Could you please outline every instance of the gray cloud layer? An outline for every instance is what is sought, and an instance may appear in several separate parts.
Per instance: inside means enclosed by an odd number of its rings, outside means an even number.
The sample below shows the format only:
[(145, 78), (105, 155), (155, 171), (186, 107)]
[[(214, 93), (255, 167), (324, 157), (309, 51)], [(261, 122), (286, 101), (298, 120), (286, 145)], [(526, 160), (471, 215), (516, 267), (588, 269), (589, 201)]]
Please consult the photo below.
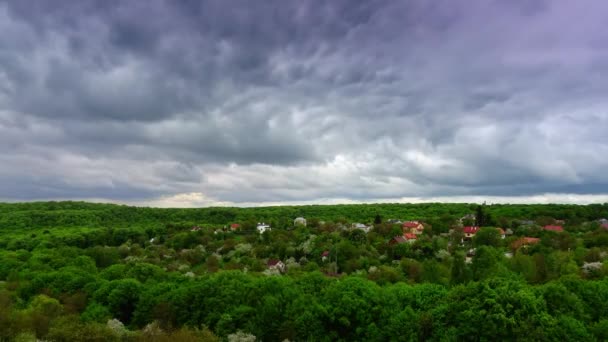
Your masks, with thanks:
[(214, 202), (258, 202), (311, 201), (332, 198), (359, 200), (386, 198), (445, 196), (528, 196), (545, 193), (608, 194), (607, 152), (608, 97), (608, 23), (604, 18), (608, 6), (602, 2), (536, 1), (334, 1), (264, 2), (232, 1), (21, 1), (0, 2), (0, 198), (15, 200), (59, 198), (100, 198), (118, 201), (147, 200), (197, 192)]

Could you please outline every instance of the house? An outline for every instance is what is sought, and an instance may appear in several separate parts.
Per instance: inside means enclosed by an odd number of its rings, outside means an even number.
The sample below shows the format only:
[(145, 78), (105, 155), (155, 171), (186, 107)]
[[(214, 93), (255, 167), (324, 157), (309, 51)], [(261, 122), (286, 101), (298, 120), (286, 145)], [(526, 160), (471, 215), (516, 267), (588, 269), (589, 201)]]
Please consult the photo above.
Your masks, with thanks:
[(407, 243), (407, 239), (403, 236), (395, 236), (389, 241), (389, 245), (391, 245)]
[(240, 229), (241, 227), (241, 225), (236, 223), (234, 223), (230, 225), (230, 230), (235, 231)]
[(511, 243), (511, 248), (515, 250), (524, 247), (537, 244), (540, 240), (539, 238), (527, 237), (523, 237)]
[(401, 220), (397, 219), (388, 219), (386, 222), (390, 224), (402, 224), (403, 222)]
[(407, 233), (402, 236), (407, 240), (408, 243), (412, 243), (416, 242), (416, 241), (418, 237), (416, 234), (412, 233)]
[(543, 230), (548, 231), (558, 232), (562, 232), (564, 231), (562, 226), (558, 225), (547, 225), (543, 227)]
[(198, 226), (194, 226), (189, 230), (192, 231), (200, 231), (202, 228)]
[(269, 270), (278, 271), (282, 273), (285, 272), (286, 268), (286, 266), (281, 260), (277, 259), (269, 259), (267, 263), (267, 266)]
[(565, 224), (565, 220), (557, 220), (557, 219), (554, 221), (556, 225), (563, 225)]
[(496, 228), (498, 231), (502, 239), (505, 239), (506, 235), (505, 229), (504, 231), (502, 228)]
[(465, 258), (465, 263), (469, 264), (472, 263), (473, 257), (475, 256), (476, 252), (476, 248), (471, 248), (467, 250)]
[(598, 219), (597, 222), (601, 225), (608, 224), (608, 219), (604, 218), (600, 218), (602, 219)]
[(302, 226), (306, 226), (307, 224), (306, 219), (302, 217), (297, 217), (294, 221), (294, 226), (300, 225)]
[(323, 262), (327, 261), (330, 255), (330, 252), (327, 250), (326, 250), (321, 253), (321, 258)]
[(514, 233), (512, 229), (508, 228), (505, 232), (505, 234), (511, 236), (509, 235), (513, 235), (513, 233)]
[(464, 239), (470, 239), (474, 237), (477, 232), (479, 231), (479, 227), (477, 226), (467, 226), (463, 228)]
[(403, 229), (403, 232), (406, 233), (422, 234), (424, 230), (424, 228), (423, 224), (417, 221), (407, 221), (402, 224)]
[(266, 224), (262, 222), (263, 223), (258, 223), (257, 227), (256, 228), (259, 233), (262, 234), (266, 231), (270, 231), (271, 229), (270, 225)]
[(371, 230), (371, 226), (368, 226), (364, 224), (360, 223), (353, 223), (352, 228), (355, 229), (360, 229), (367, 233)]
[(464, 224), (465, 221), (470, 221), (475, 222), (476, 218), (477, 217), (473, 214), (467, 214), (459, 219), (459, 221), (461, 225)]
[(603, 225), (602, 223), (600, 227), (604, 229), (608, 230), (608, 223), (604, 223)]
[(530, 225), (534, 225), (535, 223), (535, 221), (531, 220), (520, 220), (518, 221), (520, 225), (525, 225), (529, 226)]

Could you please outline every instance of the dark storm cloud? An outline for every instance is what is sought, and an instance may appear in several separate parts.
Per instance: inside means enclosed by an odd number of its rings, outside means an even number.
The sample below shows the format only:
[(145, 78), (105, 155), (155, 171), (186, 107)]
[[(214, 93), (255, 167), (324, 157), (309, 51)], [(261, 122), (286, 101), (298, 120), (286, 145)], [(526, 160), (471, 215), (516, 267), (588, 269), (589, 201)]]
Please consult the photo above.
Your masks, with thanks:
[(248, 1), (35, 1), (0, 1), (0, 198), (105, 198), (113, 200), (150, 200), (156, 197), (202, 192), (206, 201), (260, 202), (312, 200), (326, 198), (358, 199), (399, 198), (404, 196), (531, 195), (548, 192), (605, 193), (608, 141), (605, 137), (608, 80), (603, 76), (608, 70), (608, 28), (603, 15), (606, 4), (553, 1), (363, 1), (267, 1), (252, 3)]

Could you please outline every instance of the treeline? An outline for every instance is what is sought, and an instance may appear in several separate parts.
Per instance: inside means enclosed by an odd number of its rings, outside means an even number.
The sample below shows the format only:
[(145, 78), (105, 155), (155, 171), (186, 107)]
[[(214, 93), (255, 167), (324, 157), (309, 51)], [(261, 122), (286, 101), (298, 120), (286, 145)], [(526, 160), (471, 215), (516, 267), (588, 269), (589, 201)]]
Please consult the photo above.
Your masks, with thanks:
[[(46, 227), (124, 227), (132, 225), (164, 225), (170, 223), (203, 223), (220, 225), (233, 222), (266, 221), (280, 227), (291, 223), (294, 218), (300, 216), (326, 221), (371, 223), (377, 214), (384, 218), (413, 219), (421, 220), (425, 219), (456, 218), (475, 213), (476, 204), (451, 204), (435, 203), (413, 204), (376, 204), (287, 206), (244, 208), (222, 207), (187, 209), (170, 209), (150, 208), (80, 202), (34, 202), (32, 203), (0, 203), (0, 229), (26, 229)], [(486, 205), (485, 210), (491, 220), (498, 225), (509, 219), (535, 219), (541, 217), (551, 217), (565, 220), (571, 224), (608, 217), (608, 204), (576, 205), (501, 205)]]
[[(226, 336), (238, 331), (245, 331), (263, 341), (302, 340), (327, 341), (486, 341), (507, 340), (530, 341), (603, 341), (608, 339), (608, 280), (582, 280), (576, 277), (566, 277), (538, 286), (529, 285), (515, 277), (500, 277), (449, 287), (433, 284), (412, 285), (399, 283), (381, 286), (362, 277), (352, 276), (335, 279), (313, 272), (294, 277), (267, 277), (235, 271), (220, 272), (193, 280), (168, 276), (155, 269), (138, 268), (122, 273), (117, 270), (108, 270), (95, 274), (93, 265), (79, 265), (80, 276), (67, 279), (61, 271), (50, 273), (21, 285), (17, 279), (9, 280), (9, 288), (17, 288), (16, 293), (0, 290), (0, 338), (9, 340), (25, 333), (52, 340), (107, 340), (150, 340), (150, 321), (161, 332), (189, 331), (190, 340), (204, 340), (199, 336), (204, 332), (209, 339)], [(116, 316), (130, 328), (114, 331), (103, 323)], [(43, 290), (48, 294), (34, 294)], [(49, 296), (59, 296), (59, 301)]]

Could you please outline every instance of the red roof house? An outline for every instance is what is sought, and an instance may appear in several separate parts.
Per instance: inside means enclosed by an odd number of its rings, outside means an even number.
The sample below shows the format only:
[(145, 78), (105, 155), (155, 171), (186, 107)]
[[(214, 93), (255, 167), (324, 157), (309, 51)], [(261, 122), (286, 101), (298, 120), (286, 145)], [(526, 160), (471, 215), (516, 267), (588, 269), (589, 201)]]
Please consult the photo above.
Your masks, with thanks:
[(403, 226), (403, 232), (406, 233), (422, 234), (422, 233), (424, 229), (424, 225), (421, 223), (417, 221), (408, 221), (403, 223), (402, 228)]
[(479, 228), (478, 226), (467, 226), (463, 228), (464, 237), (467, 238), (472, 238), (478, 232)]
[(405, 237), (403, 236), (395, 236), (389, 241), (389, 245), (392, 245), (406, 243), (407, 241)]
[(601, 224), (601, 228), (603, 228), (607, 230), (608, 230), (608, 223), (603, 223), (605, 224)]
[(418, 237), (417, 236), (416, 234), (412, 233), (407, 233), (403, 236), (407, 241), (408, 242), (412, 243), (416, 241)]
[(330, 251), (328, 250), (326, 250), (321, 253), (321, 260), (325, 262), (327, 259), (328, 261), (328, 259), (330, 255)]
[(273, 270), (277, 270), (284, 273), (286, 266), (281, 260), (275, 259), (269, 259), (267, 263), (268, 269)]
[(563, 227), (558, 225), (547, 225), (546, 227), (545, 225), (543, 229), (546, 231), (563, 232)]
[(230, 229), (232, 230), (236, 230), (240, 229), (241, 225), (236, 223), (234, 223), (230, 225)]

